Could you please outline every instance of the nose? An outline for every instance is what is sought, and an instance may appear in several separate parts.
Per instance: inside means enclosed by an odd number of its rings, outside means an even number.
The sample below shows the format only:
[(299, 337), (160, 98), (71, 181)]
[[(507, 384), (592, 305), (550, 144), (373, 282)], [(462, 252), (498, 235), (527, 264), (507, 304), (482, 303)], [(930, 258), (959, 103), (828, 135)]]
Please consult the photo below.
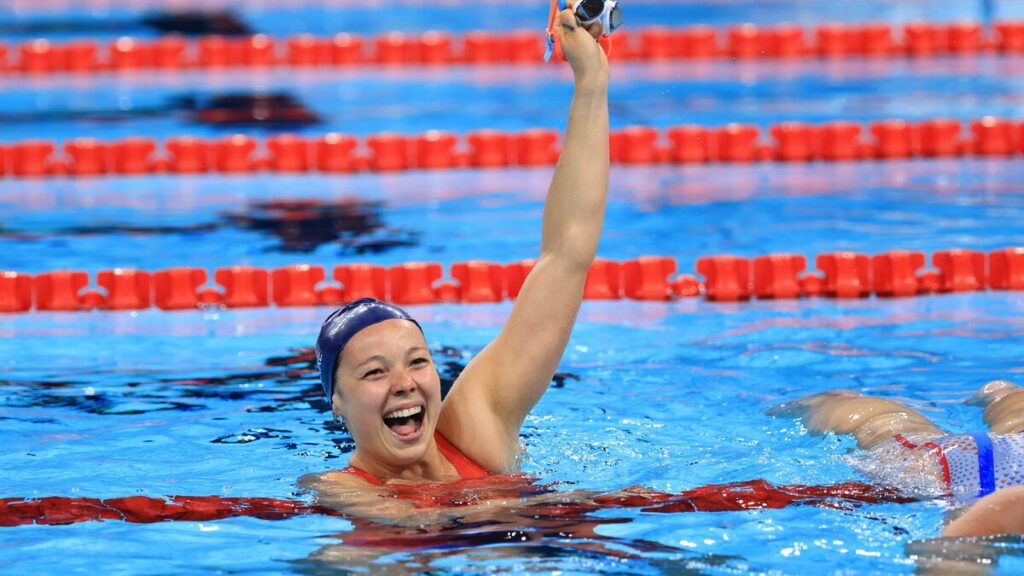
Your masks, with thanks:
[(396, 374), (391, 383), (391, 393), (397, 396), (402, 396), (413, 393), (417, 390), (417, 384), (412, 375), (403, 371)]

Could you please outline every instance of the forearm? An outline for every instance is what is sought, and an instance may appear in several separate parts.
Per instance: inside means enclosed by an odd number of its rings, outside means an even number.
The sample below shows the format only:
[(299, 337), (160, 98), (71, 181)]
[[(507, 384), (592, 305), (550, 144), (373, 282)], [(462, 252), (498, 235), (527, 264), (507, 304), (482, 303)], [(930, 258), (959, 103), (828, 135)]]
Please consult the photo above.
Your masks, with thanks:
[(602, 227), (609, 182), (609, 125), (606, 75), (597, 73), (577, 80), (570, 109), (564, 144), (548, 193), (543, 218), (541, 255), (555, 257), (586, 269), (595, 255)]

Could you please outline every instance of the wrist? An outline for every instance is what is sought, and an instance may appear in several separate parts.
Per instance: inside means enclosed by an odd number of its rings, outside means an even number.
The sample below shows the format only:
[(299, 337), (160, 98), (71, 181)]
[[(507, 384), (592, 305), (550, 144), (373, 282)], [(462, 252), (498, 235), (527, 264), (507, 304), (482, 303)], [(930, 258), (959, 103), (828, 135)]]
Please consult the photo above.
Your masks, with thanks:
[(596, 71), (576, 74), (574, 88), (576, 93), (586, 93), (599, 95), (607, 92), (608, 80), (608, 76), (605, 72)]

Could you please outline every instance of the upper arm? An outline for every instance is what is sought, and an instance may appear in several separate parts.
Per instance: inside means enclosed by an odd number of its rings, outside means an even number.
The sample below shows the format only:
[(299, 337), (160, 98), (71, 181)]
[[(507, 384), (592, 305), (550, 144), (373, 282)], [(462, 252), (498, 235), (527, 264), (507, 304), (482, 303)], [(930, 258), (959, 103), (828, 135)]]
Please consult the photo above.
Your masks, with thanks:
[(587, 269), (550, 255), (542, 255), (524, 283), (507, 323), (498, 336), (473, 359), (459, 377), (445, 401), (439, 427), (444, 435), (470, 457), (492, 472), (506, 471), (518, 452), (518, 433), (524, 419), (546, 390), (564, 353), (579, 309)]

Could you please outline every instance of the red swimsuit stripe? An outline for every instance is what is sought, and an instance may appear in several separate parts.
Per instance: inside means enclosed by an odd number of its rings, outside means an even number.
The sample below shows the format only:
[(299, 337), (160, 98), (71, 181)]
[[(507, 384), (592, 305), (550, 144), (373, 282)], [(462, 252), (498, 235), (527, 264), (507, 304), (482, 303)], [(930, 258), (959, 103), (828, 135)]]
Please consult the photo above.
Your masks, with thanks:
[(943, 481), (947, 488), (951, 488), (951, 478), (949, 466), (947, 459), (943, 451), (942, 447), (934, 443), (930, 442), (923, 445), (922, 446), (931, 450), (936, 454), (942, 473)]
[(892, 438), (903, 446), (912, 450), (921, 447), (932, 450), (936, 455), (942, 474), (942, 479), (947, 489), (952, 489), (951, 482), (951, 476), (947, 458), (940, 446), (932, 442), (927, 443), (919, 446), (910, 441), (901, 434), (896, 434)]
[(909, 449), (914, 449), (919, 446), (915, 444), (906, 439), (903, 435), (897, 434), (892, 438), (905, 447)]

